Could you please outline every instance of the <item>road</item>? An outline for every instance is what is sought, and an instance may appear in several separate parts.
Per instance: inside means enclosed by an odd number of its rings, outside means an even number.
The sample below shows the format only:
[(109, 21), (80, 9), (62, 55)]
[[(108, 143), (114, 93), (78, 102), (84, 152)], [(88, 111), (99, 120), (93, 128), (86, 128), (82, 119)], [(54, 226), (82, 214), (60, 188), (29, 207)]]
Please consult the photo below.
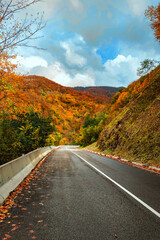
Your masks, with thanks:
[[(66, 240), (76, 240), (80, 239), (87, 240), (91, 239), (100, 240), (110, 240), (114, 239), (129, 240), (160, 240), (160, 218), (155, 213), (160, 213), (160, 175), (142, 170), (120, 162), (88, 152), (64, 146), (51, 154), (42, 164), (36, 172), (29, 185), (25, 187), (15, 200), (16, 205), (9, 210), (9, 214), (0, 225), (1, 239), (23, 240), (34, 239), (53, 240), (51, 239)], [(136, 200), (139, 199), (151, 209), (149, 209)]]

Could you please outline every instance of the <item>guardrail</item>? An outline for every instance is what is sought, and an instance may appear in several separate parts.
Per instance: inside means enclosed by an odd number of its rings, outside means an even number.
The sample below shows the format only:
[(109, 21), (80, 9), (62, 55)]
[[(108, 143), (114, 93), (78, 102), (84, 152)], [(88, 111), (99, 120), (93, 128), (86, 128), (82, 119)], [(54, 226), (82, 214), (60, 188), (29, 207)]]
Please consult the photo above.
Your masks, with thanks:
[(49, 147), (45, 147), (43, 148), (37, 149), (27, 154), (0, 166), (0, 205), (3, 204), (4, 200), (9, 196), (10, 192), (12, 192), (23, 180), (35, 167), (41, 159), (56, 147), (50, 146)]

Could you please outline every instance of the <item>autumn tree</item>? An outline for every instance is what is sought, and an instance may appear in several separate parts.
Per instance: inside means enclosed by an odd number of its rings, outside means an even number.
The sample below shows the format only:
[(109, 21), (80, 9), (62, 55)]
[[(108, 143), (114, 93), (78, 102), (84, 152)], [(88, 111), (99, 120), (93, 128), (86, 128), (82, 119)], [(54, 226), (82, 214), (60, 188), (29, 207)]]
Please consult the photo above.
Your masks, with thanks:
[(160, 43), (160, 3), (157, 7), (155, 6), (149, 6), (147, 10), (145, 12), (145, 16), (150, 20), (152, 29), (154, 30), (154, 33), (156, 38)]

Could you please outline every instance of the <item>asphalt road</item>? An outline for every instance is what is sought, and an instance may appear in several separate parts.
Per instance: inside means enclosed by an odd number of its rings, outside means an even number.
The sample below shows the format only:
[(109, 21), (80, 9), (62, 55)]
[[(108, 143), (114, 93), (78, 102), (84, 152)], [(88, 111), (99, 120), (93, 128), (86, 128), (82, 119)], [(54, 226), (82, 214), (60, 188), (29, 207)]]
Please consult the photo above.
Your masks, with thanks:
[(100, 240), (110, 240), (114, 239), (129, 240), (160, 240), (160, 218), (116, 185), (87, 164), (83, 159), (87, 161), (130, 192), (143, 201), (157, 212), (160, 212), (160, 175), (148, 172), (114, 160), (103, 157), (80, 150), (76, 150), (65, 147), (55, 151), (45, 160), (31, 180), (29, 186), (25, 187), (15, 200), (17, 206), (13, 207), (9, 210), (9, 214), (0, 225), (1, 239), (23, 240), (34, 239), (53, 240), (51, 239), (76, 240), (80, 239), (87, 240), (91, 239)]

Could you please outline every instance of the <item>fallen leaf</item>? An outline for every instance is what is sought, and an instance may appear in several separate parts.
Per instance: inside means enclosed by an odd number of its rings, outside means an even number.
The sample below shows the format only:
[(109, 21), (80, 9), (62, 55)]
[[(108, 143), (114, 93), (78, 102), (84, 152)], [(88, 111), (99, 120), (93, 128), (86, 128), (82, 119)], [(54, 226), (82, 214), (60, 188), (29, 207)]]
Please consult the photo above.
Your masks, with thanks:
[(4, 235), (8, 238), (11, 238), (11, 236), (7, 234)]
[(13, 231), (14, 231), (19, 228), (19, 226), (15, 226), (15, 227), (10, 230)]

